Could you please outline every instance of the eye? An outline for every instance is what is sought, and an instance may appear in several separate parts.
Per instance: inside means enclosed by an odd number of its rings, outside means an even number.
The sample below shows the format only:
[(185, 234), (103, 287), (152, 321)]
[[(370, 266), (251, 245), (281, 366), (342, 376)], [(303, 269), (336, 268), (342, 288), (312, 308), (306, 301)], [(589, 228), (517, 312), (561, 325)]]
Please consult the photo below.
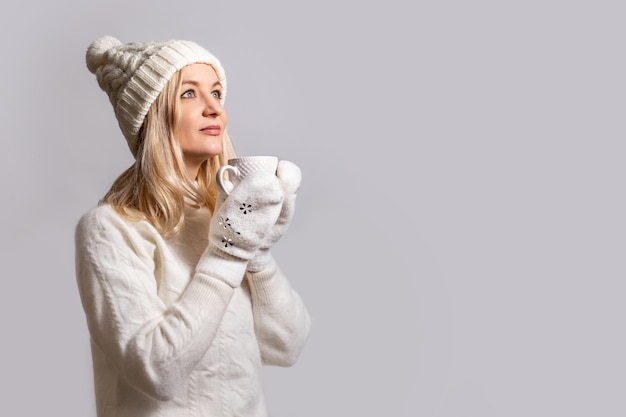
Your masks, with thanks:
[(216, 90), (211, 93), (211, 94), (214, 98), (219, 99), (223, 98), (222, 97), (222, 91), (220, 90)]
[(191, 89), (187, 90), (181, 94), (181, 98), (191, 98), (195, 97), (195, 91)]

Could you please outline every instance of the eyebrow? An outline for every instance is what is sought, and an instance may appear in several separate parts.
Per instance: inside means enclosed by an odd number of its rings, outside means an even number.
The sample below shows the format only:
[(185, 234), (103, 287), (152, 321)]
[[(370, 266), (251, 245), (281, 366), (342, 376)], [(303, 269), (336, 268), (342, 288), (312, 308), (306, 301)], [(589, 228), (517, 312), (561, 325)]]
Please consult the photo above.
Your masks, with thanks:
[[(183, 85), (187, 84), (191, 84), (195, 86), (199, 86), (199, 82), (194, 80), (183, 80), (181, 84)], [(210, 87), (213, 88), (217, 86), (222, 86), (221, 82), (218, 80)]]

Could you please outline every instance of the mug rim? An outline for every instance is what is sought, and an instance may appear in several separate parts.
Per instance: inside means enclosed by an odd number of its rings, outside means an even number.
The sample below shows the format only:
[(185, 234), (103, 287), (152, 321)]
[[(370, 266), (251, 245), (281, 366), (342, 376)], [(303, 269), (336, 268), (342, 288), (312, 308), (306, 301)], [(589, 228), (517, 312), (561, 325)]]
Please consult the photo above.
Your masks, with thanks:
[(277, 156), (269, 155), (252, 155), (250, 156), (244, 156), (232, 158), (228, 160), (228, 164), (229, 163), (241, 160), (258, 159), (270, 159), (277, 160), (278, 158)]

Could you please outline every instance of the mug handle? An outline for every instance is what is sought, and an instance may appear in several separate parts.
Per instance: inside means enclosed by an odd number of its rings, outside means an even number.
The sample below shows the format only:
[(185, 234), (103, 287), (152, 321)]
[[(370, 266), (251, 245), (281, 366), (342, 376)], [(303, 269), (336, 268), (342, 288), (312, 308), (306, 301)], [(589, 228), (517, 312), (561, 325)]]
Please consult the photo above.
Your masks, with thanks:
[(236, 176), (238, 176), (239, 172), (236, 166), (224, 165), (218, 169), (216, 177), (216, 181), (217, 185), (221, 192), (227, 196), (230, 194), (230, 190), (227, 190), (226, 184), (224, 183), (223, 174), (225, 171), (229, 171)]

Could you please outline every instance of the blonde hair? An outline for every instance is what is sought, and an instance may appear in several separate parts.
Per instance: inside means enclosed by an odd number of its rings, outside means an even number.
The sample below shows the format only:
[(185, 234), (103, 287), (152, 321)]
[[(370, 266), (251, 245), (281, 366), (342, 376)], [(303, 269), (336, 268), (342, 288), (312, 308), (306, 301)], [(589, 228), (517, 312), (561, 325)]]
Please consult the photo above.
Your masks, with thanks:
[(100, 202), (110, 204), (122, 217), (133, 221), (146, 220), (158, 230), (160, 234), (166, 237), (177, 234), (181, 229), (184, 222), (185, 204), (191, 204), (197, 207), (206, 206), (213, 212), (218, 192), (214, 179), (218, 169), (231, 158), (235, 157), (235, 152), (228, 134), (224, 133), (222, 154), (210, 158), (201, 165), (197, 178), (190, 178), (186, 171), (182, 152), (174, 135), (179, 112), (178, 104), (181, 85), (181, 76), (179, 71), (172, 76), (148, 111), (139, 133), (137, 157), (134, 163), (117, 178)]

